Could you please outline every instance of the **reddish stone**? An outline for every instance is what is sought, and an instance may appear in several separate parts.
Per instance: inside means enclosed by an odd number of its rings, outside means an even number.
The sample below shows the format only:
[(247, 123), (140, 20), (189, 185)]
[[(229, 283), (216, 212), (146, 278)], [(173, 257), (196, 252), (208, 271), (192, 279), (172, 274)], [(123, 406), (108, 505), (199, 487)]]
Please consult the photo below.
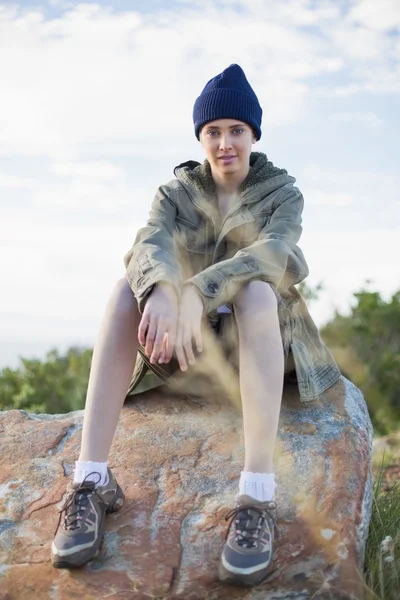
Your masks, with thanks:
[(240, 599), (252, 600), (340, 598), (362, 598), (361, 569), (371, 509), (371, 425), (361, 393), (346, 380), (342, 380), (316, 401), (308, 405), (301, 405), (293, 385), (285, 390), (276, 455), (279, 517), (279, 534), (273, 572), (263, 585), (249, 589), (225, 585), (217, 580), (217, 565), (227, 526), (225, 517), (232, 508), (244, 457), (241, 415), (230, 406), (218, 402), (168, 397), (153, 391), (127, 403), (123, 409), (110, 456), (110, 465), (126, 495), (125, 504), (119, 512), (107, 518), (105, 537), (99, 556), (83, 568), (69, 571), (53, 569), (50, 562), (50, 546), (58, 520), (57, 505), (63, 494), (78, 454), (83, 412), (55, 416), (30, 415), (20, 410), (0, 414), (0, 600), (129, 600), (142, 598), (195, 600)]

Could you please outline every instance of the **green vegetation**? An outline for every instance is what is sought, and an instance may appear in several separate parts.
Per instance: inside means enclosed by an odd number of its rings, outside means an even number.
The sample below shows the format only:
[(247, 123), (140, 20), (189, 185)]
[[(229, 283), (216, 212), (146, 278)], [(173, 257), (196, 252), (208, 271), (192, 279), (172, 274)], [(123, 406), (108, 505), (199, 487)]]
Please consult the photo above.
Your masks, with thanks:
[(400, 412), (400, 290), (396, 292), (388, 302), (384, 301), (378, 292), (370, 292), (363, 290), (354, 294), (357, 301), (347, 317), (336, 312), (332, 320), (321, 329), (321, 335), (334, 355), (341, 369), (364, 394), (376, 433), (385, 434), (399, 428)]
[(365, 581), (369, 593), (365, 595), (368, 600), (378, 599), (383, 600), (398, 600), (400, 596), (400, 483), (398, 479), (388, 486), (386, 480), (387, 461), (384, 454), (374, 479), (373, 504), (372, 516), (370, 524), (365, 557)]
[(0, 410), (23, 409), (32, 412), (41, 412), (51, 414), (63, 413), (84, 408), (88, 377), (93, 350), (76, 348), (70, 348), (65, 356), (61, 356), (55, 349), (47, 353), (45, 361), (21, 358), (21, 366), (15, 369), (5, 368), (0, 373)]

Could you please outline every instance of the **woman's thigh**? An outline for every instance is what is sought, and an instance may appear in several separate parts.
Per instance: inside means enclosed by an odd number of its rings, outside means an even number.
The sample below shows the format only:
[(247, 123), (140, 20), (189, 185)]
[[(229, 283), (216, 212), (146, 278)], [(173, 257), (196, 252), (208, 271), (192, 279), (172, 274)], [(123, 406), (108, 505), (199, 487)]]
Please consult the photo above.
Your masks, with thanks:
[[(239, 332), (234, 306), (231, 313), (220, 315), (220, 323), (216, 335), (217, 343), (221, 345), (221, 348), (227, 361), (239, 371), (239, 351), (240, 345)], [(282, 348), (285, 362), (284, 373), (292, 372), (295, 368), (293, 357), (287, 337), (285, 333), (285, 327), (283, 320), (279, 320), (282, 343)]]

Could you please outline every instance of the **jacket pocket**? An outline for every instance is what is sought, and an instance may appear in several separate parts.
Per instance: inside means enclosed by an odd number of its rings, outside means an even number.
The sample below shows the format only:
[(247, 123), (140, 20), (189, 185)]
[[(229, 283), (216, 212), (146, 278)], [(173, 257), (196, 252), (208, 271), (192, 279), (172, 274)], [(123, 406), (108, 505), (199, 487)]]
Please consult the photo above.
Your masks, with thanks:
[(255, 242), (258, 238), (263, 228), (267, 226), (271, 219), (271, 213), (270, 212), (266, 213), (261, 213), (254, 215), (254, 220), (247, 223), (242, 226), (240, 234), (240, 242), (243, 246), (247, 246)]
[(206, 232), (206, 228), (204, 224), (195, 224), (188, 220), (181, 217), (177, 217), (175, 225), (175, 239), (179, 247), (184, 249), (189, 252), (201, 254), (204, 254), (207, 248)]
[(145, 276), (148, 272), (152, 270), (152, 264), (150, 259), (148, 255), (144, 253), (144, 255), (138, 257), (137, 262), (137, 267), (139, 279), (140, 279)]

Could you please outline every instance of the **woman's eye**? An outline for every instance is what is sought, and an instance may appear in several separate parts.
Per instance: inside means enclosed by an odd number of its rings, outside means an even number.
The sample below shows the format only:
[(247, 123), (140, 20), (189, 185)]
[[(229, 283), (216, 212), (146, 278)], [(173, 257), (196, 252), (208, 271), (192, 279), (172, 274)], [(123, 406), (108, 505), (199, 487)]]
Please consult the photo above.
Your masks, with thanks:
[(244, 129), (242, 128), (238, 128), (234, 130), (234, 133), (243, 133)]
[(215, 136), (212, 134), (218, 134), (218, 132), (216, 131), (208, 131), (208, 135), (213, 136)]

